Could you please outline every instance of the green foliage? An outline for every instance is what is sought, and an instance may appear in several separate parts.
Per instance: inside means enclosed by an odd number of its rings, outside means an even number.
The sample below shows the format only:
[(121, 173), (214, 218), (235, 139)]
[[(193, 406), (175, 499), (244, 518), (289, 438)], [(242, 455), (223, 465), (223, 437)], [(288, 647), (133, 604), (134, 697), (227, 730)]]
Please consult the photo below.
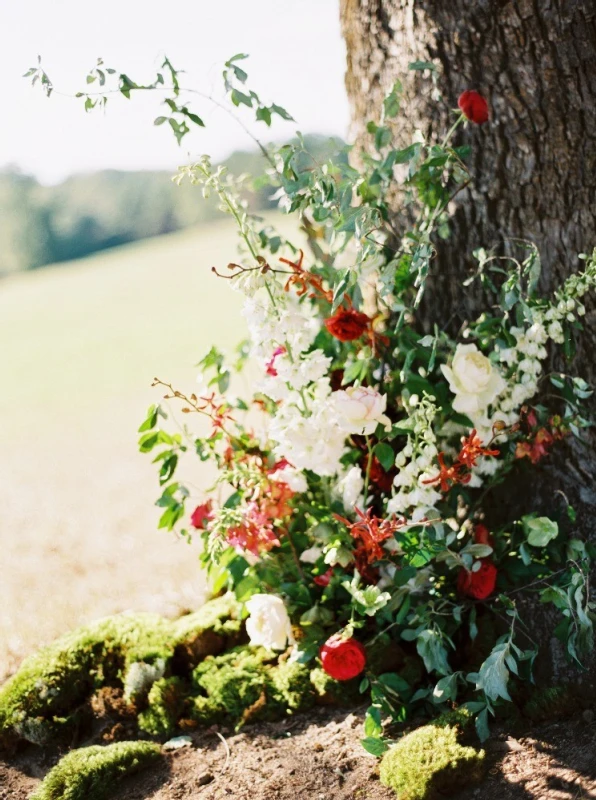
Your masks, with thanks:
[(37, 790), (31, 796), (31, 800), (103, 800), (113, 794), (114, 782), (128, 775), (138, 772), (158, 760), (160, 756), (160, 747), (154, 743), (139, 741), (126, 741), (103, 746), (93, 746), (74, 750), (62, 758), (59, 762), (47, 775)]
[(482, 779), (485, 752), (459, 744), (461, 732), (458, 724), (459, 720), (448, 714), (432, 724), (423, 726), (405, 735), (385, 753), (381, 760), (380, 771), (381, 783), (395, 791), (398, 800), (426, 800), (438, 794), (449, 796)]

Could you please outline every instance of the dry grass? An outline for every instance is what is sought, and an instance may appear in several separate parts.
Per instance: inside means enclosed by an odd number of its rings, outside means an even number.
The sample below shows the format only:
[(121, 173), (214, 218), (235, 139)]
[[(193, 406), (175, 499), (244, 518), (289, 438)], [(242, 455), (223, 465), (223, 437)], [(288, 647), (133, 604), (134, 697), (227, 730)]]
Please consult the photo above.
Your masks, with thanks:
[[(213, 343), (231, 349), (243, 335), (239, 296), (209, 272), (212, 264), (226, 265), (236, 252), (233, 226), (226, 222), (122, 248), (79, 262), (5, 280), (0, 287), (0, 371), (3, 387), (0, 397), (1, 442), (0, 479), (2, 502), (0, 506), (0, 681), (25, 654), (75, 625), (129, 608), (173, 613), (183, 607), (195, 607), (204, 597), (204, 584), (197, 568), (197, 548), (155, 529), (158, 511), (153, 505), (158, 490), (155, 469), (136, 449), (136, 430), (148, 405), (159, 398), (150, 382), (156, 374), (192, 391), (197, 371), (192, 367)], [(204, 485), (210, 478), (197, 463), (194, 485)]]

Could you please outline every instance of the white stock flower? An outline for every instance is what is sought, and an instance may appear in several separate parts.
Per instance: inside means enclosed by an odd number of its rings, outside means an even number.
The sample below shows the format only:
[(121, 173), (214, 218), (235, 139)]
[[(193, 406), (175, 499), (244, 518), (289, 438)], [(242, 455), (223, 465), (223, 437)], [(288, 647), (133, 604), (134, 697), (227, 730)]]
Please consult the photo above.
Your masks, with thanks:
[(250, 615), (246, 622), (246, 628), (251, 644), (274, 650), (284, 650), (288, 643), (293, 644), (293, 638), (290, 620), (282, 599), (278, 596), (266, 594), (255, 594), (245, 604)]
[(453, 405), (455, 411), (466, 414), (475, 414), (485, 409), (506, 387), (506, 383), (487, 357), (478, 350), (475, 344), (464, 345), (458, 344), (451, 366), (441, 365), (441, 370), (448, 381), (451, 390), (456, 396)]
[(374, 432), (378, 424), (384, 425), (386, 430), (391, 429), (391, 421), (385, 414), (387, 399), (386, 395), (382, 395), (373, 388), (359, 386), (337, 391), (333, 395), (338, 412), (340, 425), (345, 432), (354, 434), (369, 435)]
[(359, 500), (364, 487), (364, 481), (361, 469), (357, 466), (353, 466), (338, 483), (337, 488), (341, 492), (343, 505), (346, 511), (353, 511)]

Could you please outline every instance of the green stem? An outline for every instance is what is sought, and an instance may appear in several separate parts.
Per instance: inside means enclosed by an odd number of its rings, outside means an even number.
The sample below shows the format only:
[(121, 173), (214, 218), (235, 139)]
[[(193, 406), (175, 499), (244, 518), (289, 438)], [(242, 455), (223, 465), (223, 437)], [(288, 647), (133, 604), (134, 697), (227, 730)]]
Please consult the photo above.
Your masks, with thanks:
[(365, 476), (364, 491), (364, 500), (365, 506), (367, 500), (369, 487), (373, 456), (373, 449), (370, 435), (366, 439), (368, 455), (367, 463), (367, 467)]

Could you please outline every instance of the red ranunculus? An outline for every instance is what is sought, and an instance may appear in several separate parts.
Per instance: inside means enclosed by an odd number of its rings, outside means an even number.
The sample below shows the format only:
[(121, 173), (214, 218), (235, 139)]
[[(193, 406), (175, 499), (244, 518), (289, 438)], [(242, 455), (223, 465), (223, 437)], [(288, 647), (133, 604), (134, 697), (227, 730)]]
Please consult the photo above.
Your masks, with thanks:
[(191, 525), (198, 530), (204, 530), (207, 522), (212, 519), (212, 503), (210, 499), (208, 501), (196, 507), (191, 516)]
[(493, 538), (488, 528), (480, 523), (475, 525), (474, 530), (474, 540), (476, 544), (480, 544), (487, 545), (493, 547)]
[(329, 585), (333, 573), (333, 569), (331, 566), (326, 572), (320, 575), (313, 577), (313, 580), (316, 585), (323, 587), (325, 587)]
[(489, 110), (487, 101), (477, 92), (473, 90), (469, 90), (462, 93), (458, 100), (458, 106), (468, 120), (476, 124), (480, 125), (486, 122), (489, 118)]
[(480, 559), (481, 567), (475, 572), (462, 568), (458, 576), (457, 583), (457, 588), (460, 593), (478, 600), (484, 600), (492, 594), (495, 588), (497, 575), (497, 568), (489, 558)]
[(324, 324), (327, 329), (334, 337), (343, 342), (355, 340), (364, 334), (369, 327), (370, 323), (370, 319), (367, 315), (352, 308), (348, 309), (341, 309), (333, 316), (325, 320)]
[(333, 678), (340, 681), (349, 680), (357, 676), (364, 670), (366, 663), (366, 652), (364, 646), (354, 638), (344, 639), (337, 633), (326, 641), (320, 650), (320, 657), (322, 665), (324, 671)]

